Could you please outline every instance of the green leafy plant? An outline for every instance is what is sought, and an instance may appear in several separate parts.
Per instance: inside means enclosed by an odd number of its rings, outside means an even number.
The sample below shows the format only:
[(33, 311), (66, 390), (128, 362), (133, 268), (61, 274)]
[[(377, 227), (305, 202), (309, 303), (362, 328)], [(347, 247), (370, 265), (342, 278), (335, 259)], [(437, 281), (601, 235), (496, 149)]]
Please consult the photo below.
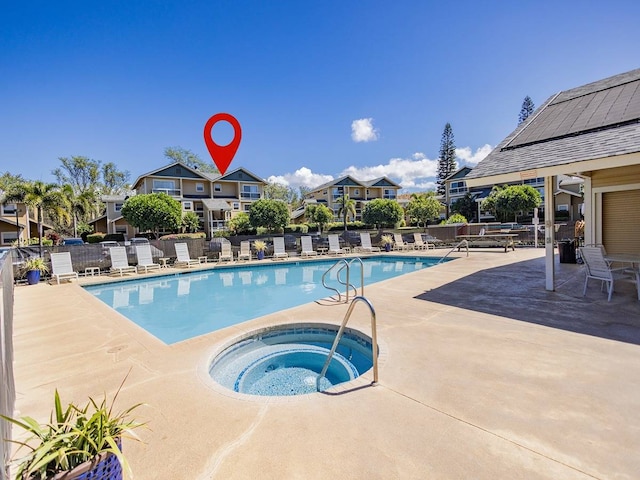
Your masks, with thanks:
[(143, 404), (137, 404), (117, 413), (113, 411), (115, 401), (125, 381), (123, 381), (109, 405), (106, 397), (99, 403), (90, 397), (88, 402), (83, 408), (70, 403), (64, 410), (57, 389), (54, 396), (54, 409), (51, 414), (49, 423), (41, 424), (29, 416), (18, 419), (0, 416), (21, 428), (31, 435), (26, 441), (12, 441), (20, 446), (29, 449), (29, 453), (14, 461), (19, 465), (16, 474), (16, 479), (43, 480), (50, 478), (57, 473), (69, 471), (101, 454), (112, 454), (116, 456), (123, 469), (131, 475), (130, 467), (119, 446), (121, 438), (131, 438), (138, 440), (132, 430), (143, 425), (129, 419), (131, 412)]
[(382, 235), (381, 239), (380, 240), (381, 245), (385, 246), (388, 245), (393, 245), (394, 241), (393, 237), (390, 235)]
[(25, 272), (37, 270), (43, 273), (48, 273), (49, 269), (47, 264), (42, 257), (34, 257), (26, 260), (22, 268)]

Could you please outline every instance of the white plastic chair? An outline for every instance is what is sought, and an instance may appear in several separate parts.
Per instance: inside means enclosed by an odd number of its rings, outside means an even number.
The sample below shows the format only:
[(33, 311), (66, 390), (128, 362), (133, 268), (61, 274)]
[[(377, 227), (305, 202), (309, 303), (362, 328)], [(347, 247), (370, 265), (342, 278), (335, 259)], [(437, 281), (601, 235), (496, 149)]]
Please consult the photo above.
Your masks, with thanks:
[(177, 258), (174, 264), (177, 268), (178, 267), (184, 266), (189, 268), (195, 265), (200, 264), (199, 260), (190, 258), (188, 247), (186, 243), (177, 243), (174, 245), (175, 249)]
[(301, 239), (301, 256), (304, 257), (311, 256), (315, 256), (318, 254), (317, 253), (313, 248), (312, 244), (312, 240), (310, 236), (302, 236)]
[(394, 239), (394, 249), (403, 250), (409, 250), (413, 249), (413, 246), (409, 244), (404, 242), (402, 235), (398, 233), (394, 233), (393, 235)]
[(614, 287), (615, 280), (626, 280), (634, 282), (634, 276), (636, 284), (640, 279), (640, 275), (638, 272), (632, 273), (626, 268), (613, 269), (604, 257), (604, 252), (602, 247), (580, 247), (580, 253), (584, 262), (586, 275), (583, 292), (583, 296), (586, 296), (587, 288), (589, 279), (601, 280), (601, 291), (607, 284), (608, 298), (610, 302)]
[(78, 279), (78, 273), (73, 270), (72, 262), (70, 252), (51, 253), (52, 277), (56, 278), (58, 284), (60, 284), (60, 279), (68, 278), (69, 279), (73, 278)]
[(274, 260), (287, 258), (288, 254), (285, 250), (284, 237), (273, 237), (274, 247), (274, 251), (273, 258)]
[(238, 260), (251, 260), (251, 256), (250, 243), (249, 241), (242, 241), (240, 245), (240, 251), (238, 254)]
[(423, 238), (421, 233), (415, 233), (413, 234), (414, 238), (414, 249), (424, 250), (428, 250), (430, 248), (435, 249), (435, 245), (423, 241)]
[(136, 273), (136, 267), (128, 263), (128, 259), (127, 255), (126, 248), (122, 246), (116, 247), (110, 247), (109, 249), (111, 261), (111, 268), (110, 273), (119, 273), (120, 276), (122, 276), (126, 273)]
[(380, 248), (372, 246), (371, 242), (371, 238), (369, 232), (362, 232), (360, 233), (361, 241), (361, 245), (360, 249), (365, 252), (371, 253), (372, 252), (380, 252)]
[(151, 270), (160, 269), (160, 264), (154, 263), (152, 257), (151, 249), (149, 244), (141, 244), (139, 245), (135, 245), (136, 254), (138, 261), (137, 269), (139, 273), (142, 269), (146, 273)]
[(329, 248), (327, 253), (333, 255), (340, 255), (345, 253), (345, 252), (340, 246), (339, 240), (339, 236), (336, 234), (331, 234), (329, 235), (328, 236), (329, 244)]
[(221, 252), (219, 257), (219, 261), (227, 261), (232, 262), (233, 260), (233, 255), (231, 247), (231, 243), (227, 241), (225, 241), (221, 243)]

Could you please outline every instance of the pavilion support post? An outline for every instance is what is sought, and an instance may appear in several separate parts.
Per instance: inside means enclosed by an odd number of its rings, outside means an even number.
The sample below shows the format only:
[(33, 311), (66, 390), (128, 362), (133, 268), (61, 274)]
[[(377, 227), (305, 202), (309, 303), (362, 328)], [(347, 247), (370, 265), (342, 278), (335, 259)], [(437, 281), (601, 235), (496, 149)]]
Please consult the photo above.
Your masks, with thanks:
[(544, 211), (545, 231), (545, 286), (546, 290), (551, 291), (555, 290), (554, 280), (555, 274), (554, 255), (555, 257), (555, 237), (554, 214), (553, 176), (546, 176), (544, 179), (544, 203), (545, 207)]

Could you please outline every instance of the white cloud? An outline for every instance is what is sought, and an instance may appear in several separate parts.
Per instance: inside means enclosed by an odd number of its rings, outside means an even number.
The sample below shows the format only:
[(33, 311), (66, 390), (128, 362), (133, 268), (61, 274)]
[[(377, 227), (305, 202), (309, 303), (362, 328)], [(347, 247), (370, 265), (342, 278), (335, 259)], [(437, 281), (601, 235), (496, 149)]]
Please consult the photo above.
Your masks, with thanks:
[(480, 147), (473, 154), (470, 147), (456, 148), (456, 157), (462, 160), (465, 164), (473, 167), (486, 157), (493, 149), (489, 144), (485, 144), (484, 146)]
[(333, 176), (329, 175), (314, 173), (307, 167), (303, 167), (292, 173), (287, 173), (283, 175), (273, 176), (268, 177), (267, 181), (271, 183), (278, 183), (295, 188), (302, 186), (312, 188), (327, 182), (333, 180)]
[[(436, 189), (438, 159), (428, 159), (424, 153), (418, 152), (407, 158), (392, 158), (387, 163), (364, 167), (350, 166), (344, 169), (338, 176), (350, 175), (359, 180), (369, 180), (385, 176), (399, 184), (404, 189), (411, 191), (423, 191)], [(266, 180), (297, 188), (301, 186), (314, 188), (335, 178), (331, 175), (315, 173), (305, 166), (292, 173), (288, 173), (277, 176), (271, 176)], [(476, 149), (475, 154), (470, 147), (457, 148), (456, 153), (458, 160), (467, 165), (473, 167), (491, 151), (492, 147), (488, 144)]]
[(351, 135), (353, 141), (357, 143), (360, 142), (365, 142), (376, 141), (379, 136), (379, 131), (373, 127), (373, 118), (365, 118), (363, 119), (354, 120), (351, 125), (352, 132)]

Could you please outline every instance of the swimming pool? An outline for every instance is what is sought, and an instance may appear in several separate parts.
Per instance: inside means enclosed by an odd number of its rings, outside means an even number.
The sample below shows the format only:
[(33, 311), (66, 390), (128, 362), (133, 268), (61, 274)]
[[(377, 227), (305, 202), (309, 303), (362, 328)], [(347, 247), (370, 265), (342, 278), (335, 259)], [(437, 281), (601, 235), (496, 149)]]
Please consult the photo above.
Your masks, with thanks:
[[(210, 270), (131, 280), (116, 283), (84, 286), (87, 291), (165, 343), (171, 344), (268, 314), (328, 297), (333, 293), (322, 286), (322, 276), (328, 268), (336, 262), (335, 258), (329, 260), (255, 264), (229, 267), (216, 267)], [(363, 258), (366, 296), (366, 285), (432, 266), (438, 262), (440, 258), (402, 256), (378, 256)], [(353, 262), (351, 282), (358, 286), (360, 281), (360, 266)], [(328, 284), (343, 291), (336, 279), (336, 274), (332, 272)]]

